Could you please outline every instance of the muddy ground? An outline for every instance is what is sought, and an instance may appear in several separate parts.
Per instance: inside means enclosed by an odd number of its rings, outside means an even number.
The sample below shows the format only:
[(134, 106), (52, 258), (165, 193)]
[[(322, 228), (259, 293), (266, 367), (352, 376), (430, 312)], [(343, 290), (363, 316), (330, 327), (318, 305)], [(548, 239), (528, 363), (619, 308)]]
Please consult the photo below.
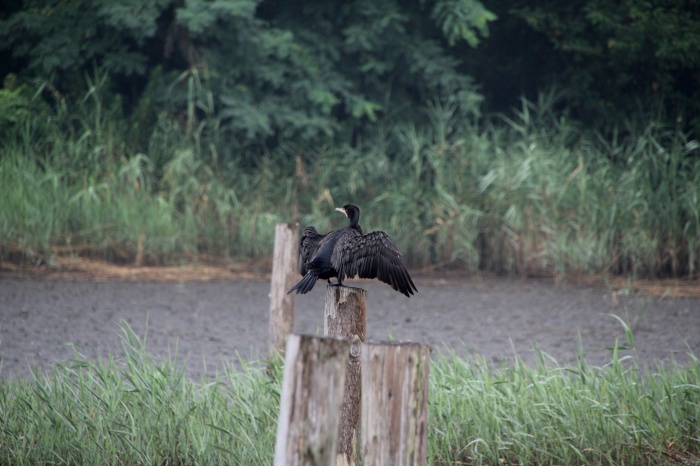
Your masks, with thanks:
[[(452, 349), (461, 355), (482, 356), (496, 364), (511, 361), (515, 354), (533, 365), (537, 359), (533, 347), (539, 347), (563, 365), (575, 362), (581, 348), (590, 363), (601, 366), (611, 360), (610, 347), (617, 341), (626, 345), (624, 328), (611, 314), (617, 315), (632, 326), (636, 345), (635, 351), (622, 351), (621, 355), (635, 354), (642, 366), (654, 368), (658, 362), (674, 359), (683, 365), (690, 361), (689, 350), (700, 356), (700, 298), (649, 297), (642, 294), (626, 295), (601, 287), (528, 279), (470, 278), (424, 279), (416, 279), (419, 293), (410, 300), (377, 282), (354, 281), (350, 284), (368, 289), (368, 340), (409, 340)], [(76, 349), (89, 358), (122, 354), (120, 322), (127, 322), (139, 336), (145, 337), (148, 351), (159, 359), (177, 351), (191, 378), (213, 377), (235, 362), (238, 355), (247, 360), (263, 359), (267, 340), (270, 282), (258, 279), (194, 282), (102, 282), (1, 278), (0, 283), (0, 378), (30, 375), (30, 367), (48, 368), (72, 358)], [(311, 293), (296, 298), (295, 333), (322, 333), (325, 284), (320, 281)]]

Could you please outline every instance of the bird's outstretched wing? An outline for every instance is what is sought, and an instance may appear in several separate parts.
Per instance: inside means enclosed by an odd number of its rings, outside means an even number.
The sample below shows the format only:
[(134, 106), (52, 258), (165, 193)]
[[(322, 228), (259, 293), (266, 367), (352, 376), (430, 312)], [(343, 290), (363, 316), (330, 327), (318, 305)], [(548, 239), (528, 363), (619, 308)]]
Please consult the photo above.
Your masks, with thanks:
[(335, 246), (331, 260), (333, 266), (336, 270), (341, 281), (346, 277), (351, 278), (357, 276), (370, 279), (376, 278), (383, 282), (388, 284), (395, 290), (409, 297), (417, 290), (403, 262), (401, 254), (397, 247), (386, 233), (379, 231), (375, 231), (366, 235), (356, 234), (345, 234), (339, 238)]
[(319, 245), (325, 236), (326, 235), (321, 234), (312, 226), (305, 228), (300, 241), (299, 258), (299, 270), (301, 275), (305, 275), (307, 272), (307, 265), (318, 249)]

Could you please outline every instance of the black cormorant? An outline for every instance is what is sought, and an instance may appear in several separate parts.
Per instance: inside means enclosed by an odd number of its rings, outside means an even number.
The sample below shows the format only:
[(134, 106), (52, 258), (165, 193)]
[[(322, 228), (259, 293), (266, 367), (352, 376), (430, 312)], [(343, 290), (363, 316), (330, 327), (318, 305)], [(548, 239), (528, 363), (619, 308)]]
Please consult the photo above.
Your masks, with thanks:
[[(377, 278), (381, 281), (388, 284), (395, 290), (409, 297), (417, 290), (402, 260), (401, 253), (387, 234), (379, 230), (363, 235), (359, 222), (360, 212), (359, 207), (349, 204), (335, 210), (345, 213), (350, 223), (344, 228), (334, 230), (324, 235), (319, 233), (313, 226), (307, 227), (304, 231), (301, 239), (299, 265), (302, 277), (288, 292), (296, 291), (298, 295), (311, 291), (318, 279), (327, 279), (329, 285), (343, 285), (344, 278)], [(333, 284), (329, 278), (337, 277), (339, 283)]]

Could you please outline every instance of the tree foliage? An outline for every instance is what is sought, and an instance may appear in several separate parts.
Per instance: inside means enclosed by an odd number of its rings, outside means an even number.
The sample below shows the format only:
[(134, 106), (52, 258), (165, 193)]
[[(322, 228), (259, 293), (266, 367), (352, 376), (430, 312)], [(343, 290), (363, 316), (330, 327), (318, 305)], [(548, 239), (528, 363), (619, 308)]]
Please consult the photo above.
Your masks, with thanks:
[[(568, 2), (496, 0), (321, 1), (289, 2), (281, 0), (45, 0), (9, 1), (0, 8), (0, 136), (0, 176), (4, 176), (4, 203), (17, 206), (0, 212), (6, 251), (48, 251), (52, 244), (70, 249), (74, 243), (121, 260), (145, 247), (155, 259), (163, 251), (232, 251), (252, 258), (268, 252), (270, 226), (279, 212), (304, 220), (321, 218), (319, 204), (352, 197), (363, 200), (405, 236), (407, 254), (423, 264), (467, 259), (474, 266), (500, 271), (527, 270), (530, 259), (563, 271), (583, 257), (594, 269), (678, 275), (698, 271), (698, 146), (700, 70), (698, 2), (573, 0)], [(508, 110), (523, 94), (521, 109), (496, 118), (478, 118), (485, 95), (488, 110)], [(540, 238), (555, 238), (548, 246)]]
[(598, 0), (576, 0), (564, 2), (552, 2), (538, 0), (523, 6), (512, 4), (512, 14), (524, 20), (531, 29), (546, 36), (552, 46), (551, 59), (560, 61), (558, 80), (570, 95), (570, 103), (578, 109), (582, 117), (612, 126), (631, 114), (647, 111), (665, 111), (665, 118), (685, 128), (697, 128), (700, 124), (700, 56), (700, 3), (695, 1), (659, 0), (625, 0), (614, 2)]
[(481, 98), (471, 78), (458, 71), (459, 61), (446, 45), (463, 41), (475, 47), (488, 33), (488, 24), (495, 17), (476, 0), (398, 1), (305, 2), (301, 4), (276, 0), (153, 0), (148, 2), (126, 1), (32, 1), (4, 14), (0, 27), (2, 40), (14, 59), (14, 71), (48, 80), (59, 93), (70, 93), (74, 84), (96, 65), (115, 76), (114, 90), (123, 96), (126, 110), (137, 113), (136, 120), (154, 122), (159, 111), (187, 120), (190, 125), (206, 123), (219, 135), (220, 149), (233, 158), (244, 152), (259, 153), (286, 146), (295, 152), (300, 146), (357, 141), (379, 121), (399, 116), (401, 121), (418, 121), (425, 116), (422, 110), (430, 101), (456, 101), (465, 114), (477, 114)]
[[(168, 120), (180, 125), (187, 134), (199, 126), (215, 145), (217, 157), (253, 165), (260, 154), (295, 154), (306, 148), (342, 143), (357, 145), (398, 126), (427, 124), (426, 108), (435, 104), (455, 106), (457, 115), (468, 118), (480, 113), (484, 96), (487, 110), (508, 110), (524, 95), (532, 99), (553, 83), (564, 92), (561, 104), (586, 125), (613, 130), (638, 114), (643, 121), (650, 115), (686, 131), (700, 126), (700, 2), (667, 0), (622, 1), (574, 0), (568, 2), (496, 0), (323, 1), (289, 2), (278, 0), (156, 0), (142, 1), (30, 0), (6, 2), (0, 11), (0, 76), (17, 75), (22, 82), (38, 78), (53, 95), (47, 101), (81, 94), (86, 75), (95, 75), (96, 69), (110, 74), (112, 91), (122, 105), (130, 123), (130, 139), (142, 148), (159, 123)], [(19, 108), (14, 101), (2, 103), (2, 107)], [(7, 99), (18, 98), (6, 88)]]

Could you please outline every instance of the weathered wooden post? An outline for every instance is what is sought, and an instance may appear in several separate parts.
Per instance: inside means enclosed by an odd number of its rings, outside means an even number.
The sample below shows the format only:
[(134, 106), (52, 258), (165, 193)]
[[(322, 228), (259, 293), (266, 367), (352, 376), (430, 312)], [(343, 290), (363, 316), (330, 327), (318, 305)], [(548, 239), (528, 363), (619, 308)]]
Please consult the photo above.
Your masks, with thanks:
[(337, 432), (339, 423), (346, 371), (347, 355), (350, 349), (350, 340), (304, 336), (290, 334), (287, 339), (281, 402), (275, 450), (275, 466), (335, 466), (336, 458)]
[(362, 368), (362, 431), (364, 464), (374, 466), (425, 466), (427, 456), (427, 409), (430, 350), (428, 346), (415, 343), (369, 343), (363, 345), (361, 358)]
[(294, 318), (294, 294), (287, 294), (287, 292), (294, 284), (298, 274), (299, 236), (299, 223), (276, 223), (275, 238), (271, 285), (270, 315), (269, 326), (269, 342), (268, 349), (270, 358), (284, 351), (286, 336), (292, 331)]
[(324, 331), (326, 335), (351, 339), (352, 345), (347, 362), (347, 368), (341, 418), (338, 429), (337, 466), (354, 466), (357, 458), (357, 445), (359, 433), (359, 423), (361, 408), (361, 377), (360, 358), (361, 344), (365, 341), (366, 329), (366, 290), (358, 288), (342, 286), (327, 286), (324, 319)]

